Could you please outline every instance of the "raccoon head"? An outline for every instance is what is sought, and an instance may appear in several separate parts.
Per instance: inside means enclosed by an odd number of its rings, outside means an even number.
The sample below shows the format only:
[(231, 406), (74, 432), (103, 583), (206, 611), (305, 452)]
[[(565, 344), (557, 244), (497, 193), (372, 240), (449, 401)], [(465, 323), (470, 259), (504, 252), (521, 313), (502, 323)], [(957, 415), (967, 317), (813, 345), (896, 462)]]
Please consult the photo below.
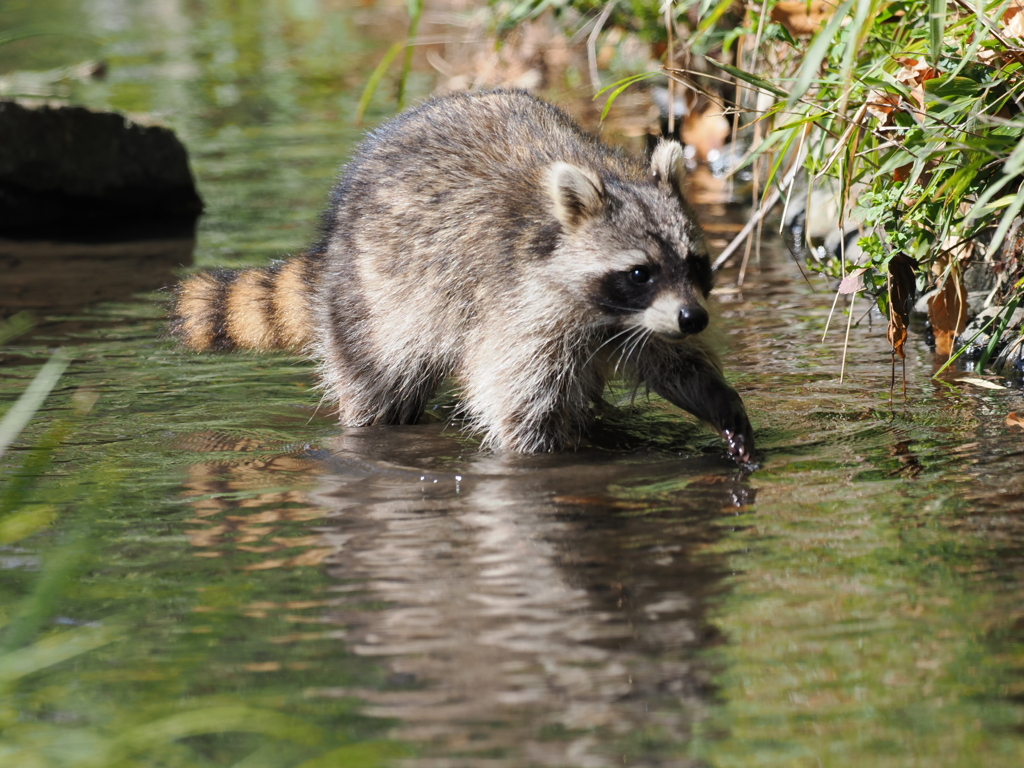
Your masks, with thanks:
[(706, 300), (712, 288), (712, 273), (706, 245), (693, 216), (682, 195), (683, 155), (679, 143), (661, 141), (652, 156), (648, 183), (627, 182), (610, 178), (605, 181), (593, 171), (565, 163), (556, 163), (549, 168), (548, 183), (555, 214), (568, 241), (572, 241), (579, 256), (579, 268), (586, 273), (586, 291), (603, 324), (642, 328), (670, 341), (679, 341), (703, 331), (710, 323)]

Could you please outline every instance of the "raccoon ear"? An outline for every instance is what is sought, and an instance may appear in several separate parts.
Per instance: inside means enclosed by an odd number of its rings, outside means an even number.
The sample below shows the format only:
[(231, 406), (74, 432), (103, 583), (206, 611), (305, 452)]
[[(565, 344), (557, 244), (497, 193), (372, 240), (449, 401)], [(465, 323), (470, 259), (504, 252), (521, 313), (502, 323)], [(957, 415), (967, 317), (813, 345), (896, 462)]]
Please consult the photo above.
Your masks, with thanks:
[(604, 208), (605, 194), (603, 185), (597, 174), (589, 170), (563, 162), (557, 162), (549, 167), (547, 176), (548, 192), (554, 204), (554, 213), (559, 222), (569, 230), (575, 229), (585, 220), (598, 214)]
[(666, 185), (678, 196), (682, 196), (682, 184), (684, 172), (683, 152), (681, 146), (677, 141), (659, 141), (651, 157), (651, 171), (658, 183)]

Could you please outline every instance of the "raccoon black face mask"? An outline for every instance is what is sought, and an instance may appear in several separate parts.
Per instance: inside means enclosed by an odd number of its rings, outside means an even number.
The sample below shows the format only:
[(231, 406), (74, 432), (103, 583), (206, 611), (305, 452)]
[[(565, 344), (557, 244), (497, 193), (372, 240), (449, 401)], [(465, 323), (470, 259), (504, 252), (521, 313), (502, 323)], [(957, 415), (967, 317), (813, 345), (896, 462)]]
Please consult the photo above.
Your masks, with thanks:
[(305, 254), (263, 269), (204, 272), (189, 277), (178, 287), (172, 327), (183, 343), (194, 350), (287, 348), (307, 351), (317, 359), (323, 386), (345, 425), (415, 423), (441, 381), (451, 376), (459, 387), (461, 412), (489, 448), (519, 452), (550, 451), (573, 445), (586, 430), (591, 404), (601, 399), (607, 377), (621, 373), (710, 424), (724, 437), (732, 456), (743, 463), (753, 459), (753, 434), (740, 397), (724, 380), (716, 350), (710, 264), (701, 234), (680, 193), (681, 148), (670, 141), (658, 145), (649, 167), (628, 158), (582, 131), (566, 114), (522, 91), (496, 91), (440, 97), (396, 117), (368, 136), (332, 191), (319, 238)]

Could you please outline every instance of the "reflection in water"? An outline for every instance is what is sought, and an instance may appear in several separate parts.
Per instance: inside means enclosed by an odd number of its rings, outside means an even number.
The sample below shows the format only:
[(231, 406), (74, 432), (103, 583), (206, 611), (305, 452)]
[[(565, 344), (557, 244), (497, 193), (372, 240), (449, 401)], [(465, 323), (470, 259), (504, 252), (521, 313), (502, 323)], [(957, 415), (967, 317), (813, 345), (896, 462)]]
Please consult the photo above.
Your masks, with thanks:
[(191, 263), (195, 241), (194, 233), (190, 232), (162, 239), (153, 238), (96, 243), (0, 239), (0, 317), (21, 310), (64, 311), (103, 301), (123, 301), (140, 292), (166, 287), (174, 282), (175, 270)]
[[(721, 516), (741, 512), (755, 497), (748, 485), (725, 474), (735, 471), (727, 460), (682, 460), (653, 455), (627, 456), (593, 452), (508, 461), (486, 455), (446, 460), (461, 451), (455, 435), (434, 424), (418, 428), (351, 430), (314, 454), (261, 457), (192, 465), (187, 492), (196, 515), (187, 534), (196, 556), (225, 559), (244, 572), (325, 564), (337, 583), (333, 599), (242, 605), (242, 613), (254, 619), (285, 612), (296, 623), (328, 625), (313, 632), (300, 631), (271, 639), (275, 644), (343, 637), (348, 651), (385, 665), (388, 684), (381, 690), (324, 685), (306, 690), (311, 699), (358, 698), (368, 703), (366, 714), (398, 720), (391, 737), (421, 745), (422, 766), (460, 754), (459, 765), (601, 766), (627, 758), (630, 765), (690, 765), (687, 747), (707, 713), (711, 671), (694, 654), (719, 640), (704, 618), (707, 596), (721, 591), (722, 563), (692, 551), (721, 537)], [(253, 441), (200, 432), (179, 442), (190, 450), (253, 453), (267, 448)], [(316, 491), (280, 490), (281, 473), (318, 474)], [(249, 671), (279, 671), (288, 662), (266, 661)]]
[[(406, 454), (407, 470), (385, 460), (403, 449), (401, 429), (387, 440), (354, 430), (337, 440), (317, 502), (331, 512), (330, 532), (344, 542), (330, 561), (330, 572), (342, 580), (359, 579), (365, 586), (336, 617), (339, 622), (353, 624), (352, 608), (369, 601), (385, 603), (385, 609), (359, 611), (348, 636), (354, 653), (386, 661), (393, 674), (408, 682), (408, 690), (385, 692), (322, 690), (320, 696), (359, 695), (373, 703), (372, 713), (401, 720), (396, 736), (426, 745), (426, 756), (464, 754), (462, 765), (553, 765), (605, 765), (629, 753), (633, 765), (683, 765), (695, 724), (705, 717), (709, 672), (693, 653), (716, 638), (703, 619), (705, 595), (719, 588), (720, 563), (692, 556), (692, 548), (718, 536), (717, 518), (754, 495), (743, 483), (722, 479), (723, 466), (644, 457), (614, 463), (594, 454), (577, 454), (511, 465), (489, 457), (475, 458), (458, 471), (420, 471)], [(424, 464), (457, 448), (432, 428), (421, 431), (415, 449)]]
[[(295, 489), (281, 490), (277, 484), (317, 469), (315, 462), (296, 455), (273, 455), (250, 460), (201, 463), (190, 466), (185, 495), (195, 499), (189, 503), (196, 516), (186, 534), (196, 557), (219, 558), (232, 551), (262, 555), (257, 561), (241, 565), (242, 570), (251, 571), (319, 565), (333, 551), (319, 535), (286, 535), (282, 528), (288, 525), (322, 519), (326, 515), (323, 510), (309, 505), (306, 492)], [(178, 441), (179, 447), (202, 452), (251, 452), (267, 448), (253, 438), (235, 438), (215, 433), (193, 433)], [(239, 491), (244, 498), (231, 498)], [(271, 483), (276, 485), (267, 490), (260, 491)]]

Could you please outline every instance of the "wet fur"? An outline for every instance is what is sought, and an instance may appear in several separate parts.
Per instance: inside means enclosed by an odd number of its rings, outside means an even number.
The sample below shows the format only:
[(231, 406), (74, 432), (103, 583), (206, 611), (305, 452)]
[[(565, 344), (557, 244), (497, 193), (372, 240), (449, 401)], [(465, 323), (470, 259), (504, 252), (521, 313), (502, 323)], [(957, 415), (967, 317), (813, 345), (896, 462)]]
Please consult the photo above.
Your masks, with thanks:
[[(607, 378), (617, 373), (642, 383), (720, 430), (737, 459), (749, 459), (754, 443), (740, 398), (724, 380), (711, 332), (679, 333), (679, 306), (710, 312), (711, 271), (702, 237), (679, 192), (681, 153), (677, 144), (662, 143), (646, 167), (587, 135), (562, 111), (521, 91), (443, 96), (399, 116), (370, 135), (340, 177), (323, 218), (321, 238), (303, 256), (260, 270), (206, 272), (189, 277), (179, 288), (174, 329), (191, 349), (282, 348), (309, 351), (318, 361), (322, 384), (344, 425), (414, 424), (441, 382), (450, 376), (459, 385), (461, 413), (489, 448), (522, 452), (554, 450), (575, 444), (586, 429), (592, 404), (600, 400)], [(630, 274), (637, 265), (649, 270), (652, 280), (639, 286)]]

